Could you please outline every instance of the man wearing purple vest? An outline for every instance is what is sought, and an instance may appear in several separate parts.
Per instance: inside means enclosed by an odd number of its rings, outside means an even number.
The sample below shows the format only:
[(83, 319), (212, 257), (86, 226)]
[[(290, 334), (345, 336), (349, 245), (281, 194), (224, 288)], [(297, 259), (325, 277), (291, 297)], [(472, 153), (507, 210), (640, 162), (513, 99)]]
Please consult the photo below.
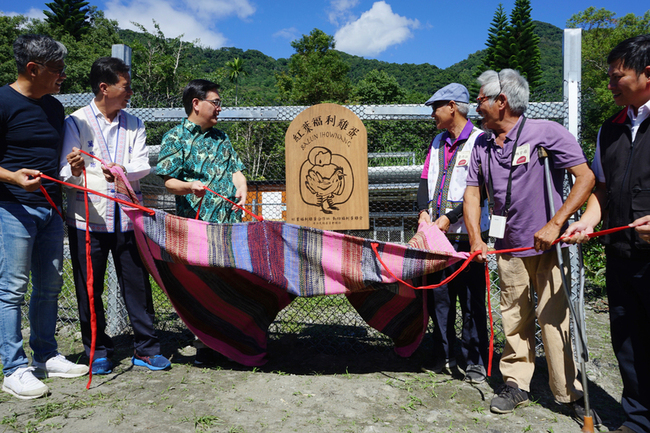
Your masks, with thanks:
[[(425, 104), (432, 107), (432, 117), (436, 120), (436, 128), (444, 131), (436, 136), (429, 147), (418, 189), (419, 223), (434, 224), (447, 235), (456, 251), (469, 251), (470, 246), (462, 214), (463, 206), (462, 201), (472, 148), (483, 131), (475, 127), (467, 118), (469, 107), (469, 92), (462, 84), (452, 83), (437, 91)], [(428, 312), (435, 325), (433, 356), (426, 360), (421, 369), (435, 373), (450, 372), (456, 364), (454, 349), (456, 338), (455, 322), (457, 300), (461, 305), (463, 327), (462, 331), (461, 362), (465, 372), (465, 381), (472, 383), (483, 383), (486, 379), (485, 367), (488, 346), (485, 301), (486, 288), (483, 277), (483, 267), (478, 263), (471, 263), (469, 268), (447, 284), (427, 293)], [(459, 263), (426, 277), (425, 285), (438, 283), (461, 267)], [(486, 229), (488, 221), (486, 205), (483, 220)]]

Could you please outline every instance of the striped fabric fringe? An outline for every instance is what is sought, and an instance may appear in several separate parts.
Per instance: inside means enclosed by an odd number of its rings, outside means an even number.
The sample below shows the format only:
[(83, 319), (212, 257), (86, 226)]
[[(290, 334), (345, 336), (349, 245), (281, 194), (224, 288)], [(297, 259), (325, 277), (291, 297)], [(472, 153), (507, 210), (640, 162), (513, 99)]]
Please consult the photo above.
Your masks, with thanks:
[[(372, 250), (369, 240), (317, 229), (270, 221), (235, 224), (216, 224), (178, 217), (158, 210), (152, 216), (136, 209), (121, 206), (133, 221), (139, 250), (150, 273), (169, 298), (180, 317), (194, 334), (208, 346), (244, 365), (255, 366), (264, 364), (267, 350), (267, 331), (277, 314), (297, 296), (320, 296), (344, 294), (368, 324), (393, 339), (396, 352), (402, 356), (410, 356), (419, 345), (427, 327), (426, 292), (412, 289), (400, 284), (384, 270)], [(408, 245), (378, 242), (380, 256), (397, 278), (411, 281), (415, 278), (438, 271), (468, 256), (455, 252), (443, 234), (433, 226), (422, 227)], [(120, 198), (139, 204), (128, 182), (118, 176), (116, 186)]]

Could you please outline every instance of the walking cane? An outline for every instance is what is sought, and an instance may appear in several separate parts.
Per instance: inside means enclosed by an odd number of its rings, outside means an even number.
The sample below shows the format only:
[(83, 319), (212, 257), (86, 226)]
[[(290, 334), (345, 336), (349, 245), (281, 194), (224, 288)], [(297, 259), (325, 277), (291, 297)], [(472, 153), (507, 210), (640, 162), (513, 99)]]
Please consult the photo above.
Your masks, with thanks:
[[(588, 389), (588, 382), (586, 372), (586, 363), (588, 356), (588, 352), (584, 330), (584, 317), (576, 313), (569, 291), (564, 270), (564, 261), (559, 241), (555, 246), (558, 258), (563, 288), (569, 306), (569, 310), (579, 337), (577, 343), (577, 353), (580, 360), (580, 367), (584, 396), (585, 407), (584, 424), (582, 428), (582, 432), (587, 433), (594, 433), (594, 423), (591, 414)], [(538, 147), (538, 157), (544, 161), (545, 179), (548, 197), (551, 216), (555, 215), (552, 182), (547, 150), (542, 147)], [(581, 274), (580, 277), (580, 299), (583, 299), (584, 281), (584, 270), (582, 267), (582, 255), (580, 255)]]

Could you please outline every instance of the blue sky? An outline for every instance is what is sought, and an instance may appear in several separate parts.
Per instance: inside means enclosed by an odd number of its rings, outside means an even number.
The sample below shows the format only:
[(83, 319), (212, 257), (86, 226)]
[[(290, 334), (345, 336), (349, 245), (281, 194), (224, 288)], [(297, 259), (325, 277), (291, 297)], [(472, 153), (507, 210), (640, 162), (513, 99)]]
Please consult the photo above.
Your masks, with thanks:
[[(183, 39), (214, 48), (229, 47), (258, 50), (274, 58), (289, 57), (295, 52), (289, 43), (316, 28), (335, 36), (337, 49), (352, 54), (389, 62), (422, 64), (428, 63), (445, 68), (464, 59), (470, 54), (484, 48), (488, 29), (500, 0), (445, 1), (435, 0), (325, 0), (321, 1), (289, 0), (264, 1), (258, 0), (89, 0), (90, 4), (104, 11), (107, 17), (118, 21), (121, 28), (134, 29), (133, 20), (152, 30), (152, 19), (157, 22), (166, 36), (173, 37), (183, 34)], [(564, 28), (568, 19), (574, 14), (591, 6), (608, 9), (620, 17), (628, 13), (643, 15), (649, 8), (644, 1), (620, 0), (615, 2), (600, 0), (532, 0), (532, 18)], [(0, 0), (0, 13), (7, 15), (21, 14), (36, 18), (44, 18), (42, 11), (49, 0)], [(507, 15), (513, 9), (514, 0), (502, 0)]]

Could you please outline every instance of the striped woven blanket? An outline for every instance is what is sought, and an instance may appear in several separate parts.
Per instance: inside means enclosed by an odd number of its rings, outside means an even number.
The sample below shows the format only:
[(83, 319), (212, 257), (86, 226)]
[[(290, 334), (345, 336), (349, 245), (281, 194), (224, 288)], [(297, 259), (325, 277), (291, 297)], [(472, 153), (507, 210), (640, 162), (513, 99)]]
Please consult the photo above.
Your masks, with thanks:
[[(394, 340), (396, 353), (408, 357), (419, 345), (427, 327), (426, 292), (411, 289), (400, 284), (384, 270), (370, 246), (371, 242), (378, 244), (378, 252), (395, 277), (408, 280), (435, 272), (468, 256), (455, 252), (444, 235), (435, 227), (422, 227), (408, 245), (372, 241), (352, 236), (279, 222), (268, 221), (236, 224), (215, 224), (178, 217), (158, 210), (152, 216), (134, 208), (122, 207), (133, 221), (139, 249), (149, 272), (167, 295), (181, 318), (192, 332), (208, 346), (244, 365), (255, 366), (265, 363), (268, 329), (278, 313), (297, 296), (321, 296), (344, 294), (367, 323)], [(116, 183), (120, 198), (138, 203), (128, 183), (119, 177)]]

